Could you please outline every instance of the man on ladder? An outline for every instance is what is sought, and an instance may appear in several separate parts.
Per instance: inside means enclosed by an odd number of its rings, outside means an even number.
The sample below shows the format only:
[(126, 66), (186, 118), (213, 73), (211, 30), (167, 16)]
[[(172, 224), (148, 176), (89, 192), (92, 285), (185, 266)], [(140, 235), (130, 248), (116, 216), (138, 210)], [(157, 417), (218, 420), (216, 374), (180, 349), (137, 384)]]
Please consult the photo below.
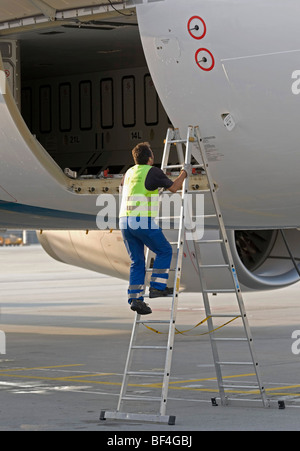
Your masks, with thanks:
[(120, 210), (120, 227), (125, 245), (131, 259), (130, 278), (128, 292), (128, 300), (131, 310), (136, 311), (140, 316), (152, 313), (151, 307), (144, 302), (145, 266), (144, 248), (145, 244), (156, 256), (150, 283), (149, 298), (155, 298), (172, 294), (173, 288), (167, 288), (168, 277), (172, 256), (172, 248), (155, 220), (159, 213), (158, 188), (164, 188), (174, 193), (181, 188), (183, 181), (188, 175), (189, 167), (184, 167), (174, 182), (166, 176), (162, 170), (153, 166), (154, 156), (149, 143), (139, 143), (132, 151), (135, 165), (127, 171), (124, 177), (122, 193), (122, 200)]

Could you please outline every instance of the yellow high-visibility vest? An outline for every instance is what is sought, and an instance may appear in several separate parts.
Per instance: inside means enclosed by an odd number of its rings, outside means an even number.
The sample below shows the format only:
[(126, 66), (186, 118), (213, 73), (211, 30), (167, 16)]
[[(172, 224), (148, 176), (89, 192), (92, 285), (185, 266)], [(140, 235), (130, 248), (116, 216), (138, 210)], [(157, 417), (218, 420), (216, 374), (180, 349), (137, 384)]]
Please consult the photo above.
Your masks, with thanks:
[(152, 166), (148, 165), (135, 165), (126, 172), (122, 193), (122, 201), (119, 216), (122, 217), (130, 216), (151, 217), (156, 217), (158, 214), (159, 205), (158, 198), (159, 194), (158, 189), (151, 191), (146, 190), (145, 185), (145, 181), (148, 173)]

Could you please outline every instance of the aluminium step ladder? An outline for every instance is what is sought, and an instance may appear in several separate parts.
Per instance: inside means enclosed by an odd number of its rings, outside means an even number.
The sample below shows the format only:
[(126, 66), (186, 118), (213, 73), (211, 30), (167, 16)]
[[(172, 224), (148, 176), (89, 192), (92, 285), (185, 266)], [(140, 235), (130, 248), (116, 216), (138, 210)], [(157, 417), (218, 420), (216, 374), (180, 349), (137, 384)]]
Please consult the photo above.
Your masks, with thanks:
[[(167, 399), (175, 335), (175, 328), (178, 300), (183, 252), (184, 236), (184, 197), (188, 184), (188, 176), (183, 183), (181, 194), (182, 199), (179, 219), (178, 240), (169, 244), (177, 245), (176, 256), (176, 268), (171, 270), (175, 272), (173, 294), (168, 296), (172, 298), (170, 318), (167, 320), (156, 320), (142, 319), (142, 315), (136, 314), (133, 326), (129, 347), (117, 409), (116, 411), (101, 411), (100, 416), (100, 420), (112, 419), (142, 421), (161, 423), (166, 423), (174, 426), (176, 417), (171, 415), (166, 415)], [(174, 141), (173, 130), (169, 129), (166, 138), (161, 168), (165, 173), (167, 169), (182, 168), (184, 161), (184, 156), (182, 145), (188, 140), (181, 140), (178, 136)], [(130, 371), (132, 363), (133, 353), (137, 350), (142, 350), (145, 352), (152, 350), (159, 351), (165, 354), (164, 371), (155, 372), (153, 371)], [(129, 378), (136, 375), (138, 378), (158, 376), (162, 378), (162, 386), (160, 397), (142, 396), (128, 396), (127, 391), (129, 384)], [(136, 345), (140, 325), (144, 325), (164, 324), (168, 325), (168, 336), (166, 345), (162, 346), (157, 346), (153, 345), (147, 346)], [(124, 403), (128, 401), (156, 403), (159, 407), (155, 413), (132, 413), (123, 411)], [(168, 166), (167, 162), (169, 157), (170, 147), (175, 141), (178, 145), (178, 157), (181, 164), (173, 166)], [(152, 272), (150, 252), (147, 248), (145, 262), (146, 274)], [(189, 152), (187, 152), (186, 161), (190, 161)]]
[[(175, 424), (176, 417), (172, 415), (166, 415), (167, 400), (175, 336), (175, 328), (182, 267), (184, 241), (185, 241), (186, 224), (191, 224), (193, 215), (184, 199), (189, 192), (189, 177), (186, 177), (182, 186), (178, 233), (178, 241), (170, 243), (177, 246), (173, 292), (171, 307), (170, 320), (157, 320), (141, 319), (141, 315), (136, 314), (133, 326), (118, 403), (117, 411), (101, 411), (100, 420), (108, 419), (141, 421), (163, 423), (171, 425)], [(161, 166), (163, 171), (182, 168), (183, 163), (190, 165), (192, 158), (192, 147), (196, 146), (197, 159), (201, 160), (199, 164), (192, 165), (193, 169), (201, 168), (205, 170), (209, 188), (191, 192), (202, 193), (211, 193), (214, 209), (214, 214), (204, 216), (217, 218), (221, 238), (217, 240), (197, 240), (197, 235), (193, 240), (195, 248), (201, 243), (208, 244), (223, 243), (225, 247), (228, 263), (223, 265), (202, 265), (199, 248), (195, 253), (198, 267), (204, 305), (206, 313), (209, 333), (221, 401), (223, 405), (228, 405), (228, 399), (225, 392), (226, 388), (233, 388), (225, 385), (223, 381), (221, 367), (225, 365), (230, 365), (234, 362), (222, 362), (219, 358), (217, 346), (218, 340), (227, 340), (215, 338), (213, 317), (242, 318), (245, 332), (245, 338), (240, 339), (248, 343), (252, 362), (236, 363), (242, 365), (254, 365), (257, 382), (257, 387), (251, 385), (251, 389), (258, 388), (264, 406), (269, 406), (260, 379), (258, 364), (254, 356), (251, 335), (243, 302), (240, 288), (230, 250), (222, 217), (217, 199), (215, 187), (210, 175), (204, 148), (198, 127), (189, 126), (186, 139), (181, 139), (178, 130), (168, 129)], [(150, 350), (165, 353), (164, 371), (131, 371), (133, 355), (138, 349), (145, 353)], [(166, 346), (144, 345), (136, 345), (140, 325), (168, 324), (168, 337)], [(235, 292), (238, 302), (239, 312), (231, 315), (213, 314), (210, 307), (209, 298), (209, 293), (224, 292)], [(162, 377), (161, 396), (128, 395), (129, 378), (135, 376), (139, 378)], [(205, 280), (204, 269), (221, 267), (231, 271), (233, 290), (208, 290)], [(124, 410), (124, 404), (131, 401), (138, 403), (144, 402), (149, 403), (157, 403), (159, 407), (155, 413), (147, 413), (129, 412)], [(176, 146), (178, 160), (181, 164), (169, 165), (170, 152), (172, 144)], [(147, 249), (146, 258), (146, 273), (151, 272), (150, 263), (150, 253)], [(212, 404), (217, 405), (215, 397)], [(227, 339), (231, 342), (239, 339)]]

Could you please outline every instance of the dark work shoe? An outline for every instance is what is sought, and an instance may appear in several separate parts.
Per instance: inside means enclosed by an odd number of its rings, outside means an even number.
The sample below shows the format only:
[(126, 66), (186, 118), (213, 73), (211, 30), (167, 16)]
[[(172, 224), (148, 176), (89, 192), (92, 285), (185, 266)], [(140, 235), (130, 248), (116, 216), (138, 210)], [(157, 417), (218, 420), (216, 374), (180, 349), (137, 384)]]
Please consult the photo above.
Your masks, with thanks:
[(173, 294), (173, 288), (167, 287), (163, 290), (159, 290), (151, 287), (149, 291), (149, 296), (150, 298), (165, 297)]
[(136, 313), (140, 315), (144, 315), (151, 314), (152, 312), (152, 311), (148, 304), (147, 305), (144, 301), (138, 300), (133, 300), (130, 305), (131, 310), (136, 311)]

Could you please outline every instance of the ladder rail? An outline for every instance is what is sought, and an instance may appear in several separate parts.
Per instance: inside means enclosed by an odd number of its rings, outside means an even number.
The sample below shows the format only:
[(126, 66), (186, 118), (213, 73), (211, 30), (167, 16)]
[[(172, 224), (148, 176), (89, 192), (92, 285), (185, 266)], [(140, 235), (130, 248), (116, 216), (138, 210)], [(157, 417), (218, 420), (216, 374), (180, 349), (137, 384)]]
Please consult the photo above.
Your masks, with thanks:
[(125, 365), (122, 382), (117, 408), (117, 412), (121, 411), (123, 404), (123, 399), (125, 398), (128, 386), (129, 373), (128, 372), (132, 362), (133, 355), (132, 351), (135, 345), (135, 343), (137, 335), (137, 329), (139, 326), (140, 315), (135, 315), (129, 346)]
[(183, 164), (185, 158), (184, 156), (182, 140), (180, 140), (179, 134), (179, 130), (177, 129), (169, 128), (167, 132), (164, 148), (163, 156), (161, 165), (161, 169), (164, 170), (168, 164), (170, 154), (171, 146), (172, 144), (176, 144), (177, 155), (179, 163), (179, 165), (172, 165), (175, 167), (173, 168), (178, 167)]
[[(160, 402), (160, 416), (165, 418), (172, 360), (175, 336), (175, 326), (178, 307), (178, 297), (179, 293), (183, 254), (184, 232), (184, 208), (185, 196), (188, 191), (188, 177), (184, 180), (181, 192), (181, 207), (179, 219), (179, 225), (177, 241), (176, 258), (176, 265), (173, 290), (173, 295), (169, 325), (168, 339), (166, 349), (166, 355), (165, 366), (163, 376), (162, 388)], [(141, 315), (135, 315), (129, 346), (118, 403), (117, 412), (121, 412), (123, 405), (123, 401), (129, 398), (126, 395), (130, 375), (137, 375), (137, 373), (128, 371), (132, 363), (134, 349), (140, 349), (140, 347), (135, 345), (137, 337), (138, 329), (139, 324), (149, 322), (140, 320)], [(172, 143), (176, 142), (177, 156), (179, 161), (187, 163), (191, 158), (191, 151), (190, 146), (186, 151), (185, 158), (184, 156), (182, 144), (184, 140), (180, 140), (178, 128), (174, 130), (169, 128), (167, 134), (161, 168), (165, 173), (168, 161), (170, 157), (170, 151)], [(145, 259), (145, 273), (151, 272), (150, 268), (151, 256), (152, 252), (147, 247)], [(185, 142), (189, 142), (191, 138), (191, 129), (189, 129), (187, 138)], [(154, 349), (150, 345), (147, 349)], [(144, 288), (144, 295), (146, 288), (146, 282)]]
[[(179, 225), (177, 247), (177, 252), (175, 276), (174, 281), (172, 305), (170, 319), (170, 324), (168, 336), (168, 349), (166, 357), (165, 371), (162, 389), (162, 397), (160, 409), (160, 414), (165, 415), (166, 411), (168, 390), (171, 370), (172, 358), (175, 336), (175, 327), (178, 308), (178, 301), (182, 268), (185, 222), (185, 213), (184, 209), (185, 205), (185, 196), (188, 190), (189, 184), (188, 177), (186, 177), (183, 182), (181, 196), (180, 218)], [(187, 144), (186, 149), (185, 160), (186, 165), (191, 160), (191, 147)], [(187, 138), (187, 143), (189, 142), (191, 131), (189, 127)], [(164, 167), (162, 163), (162, 170)]]
[[(215, 340), (215, 335), (213, 317), (210, 305), (206, 280), (202, 266), (201, 254), (199, 256), (199, 249), (196, 249), (194, 240), (194, 251), (200, 282), (202, 289), (202, 296), (206, 315), (207, 319), (207, 324), (209, 332), (209, 336), (215, 368), (217, 380), (219, 388), (220, 397), (223, 405), (227, 404), (226, 403), (226, 397), (225, 392), (223, 387), (224, 383), (220, 366), (215, 363), (220, 360), (218, 350), (217, 344)], [(195, 233), (195, 231), (192, 232)]]
[[(262, 401), (265, 406), (268, 406), (265, 390), (261, 381), (261, 377), (258, 363), (253, 346), (253, 340), (247, 316), (239, 282), (229, 243), (225, 226), (216, 193), (216, 189), (210, 174), (209, 165), (202, 139), (200, 133), (199, 127), (195, 127), (195, 133), (200, 151), (202, 160), (205, 168), (208, 182), (210, 189), (211, 196), (217, 216), (220, 231), (222, 239), (226, 252), (226, 257), (231, 270), (230, 272), (238, 303), (243, 323), (243, 325), (247, 339), (250, 353), (252, 359), (257, 381), (259, 385)], [(207, 292), (202, 294), (206, 296)]]

